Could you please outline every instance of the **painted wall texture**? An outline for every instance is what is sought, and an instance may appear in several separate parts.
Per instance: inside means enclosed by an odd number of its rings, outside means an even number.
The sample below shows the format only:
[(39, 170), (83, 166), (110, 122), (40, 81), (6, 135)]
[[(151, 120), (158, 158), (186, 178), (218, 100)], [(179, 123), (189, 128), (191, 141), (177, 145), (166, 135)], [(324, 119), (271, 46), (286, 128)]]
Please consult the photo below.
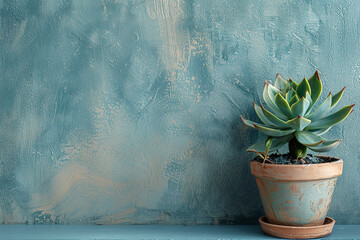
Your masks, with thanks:
[[(258, 133), (245, 127), (240, 120), (240, 114), (256, 120), (251, 101), (260, 102), (264, 80), (273, 80), (277, 72), (298, 81), (305, 76), (310, 77), (317, 68), (324, 83), (324, 97), (331, 89), (334, 93), (347, 86), (341, 105), (354, 103), (360, 106), (360, 1), (249, 1), (245, 0), (183, 1), (158, 0), (154, 1), (34, 1), (0, 0), (0, 223), (59, 224), (255, 224), (263, 212), (254, 178), (250, 175), (249, 160), (255, 155), (245, 152), (246, 148), (258, 139)], [(343, 138), (342, 146), (329, 154), (344, 159), (344, 173), (338, 182), (329, 214), (340, 224), (360, 224), (360, 176), (359, 111), (356, 106), (354, 113), (343, 124), (333, 128), (328, 138)]]

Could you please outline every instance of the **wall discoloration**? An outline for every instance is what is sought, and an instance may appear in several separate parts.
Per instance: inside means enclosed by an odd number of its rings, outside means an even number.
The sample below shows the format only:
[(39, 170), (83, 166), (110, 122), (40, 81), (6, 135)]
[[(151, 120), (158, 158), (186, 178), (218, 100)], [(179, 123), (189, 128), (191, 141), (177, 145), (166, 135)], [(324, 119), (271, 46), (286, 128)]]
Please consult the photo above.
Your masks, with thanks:
[[(0, 202), (0, 223), (59, 224), (77, 223), (94, 224), (128, 223), (177, 224), (196, 224), (255, 223), (263, 213), (255, 181), (251, 175), (248, 161), (254, 155), (244, 152), (247, 147), (258, 139), (257, 133), (240, 124), (239, 114), (255, 119), (251, 101), (261, 102), (262, 83), (275, 77), (276, 71), (295, 80), (311, 75), (317, 67), (324, 82), (324, 92), (340, 90), (344, 85), (348, 87), (341, 103), (359, 105), (360, 58), (359, 1), (296, 2), (270, 1), (259, 3), (232, 0), (214, 1), (116, 1), (50, 1), (1, 1), (0, 6)], [(358, 183), (360, 174), (358, 113), (357, 109), (343, 125), (333, 128), (328, 138), (339, 137), (345, 139), (339, 149), (331, 154), (344, 159), (344, 174), (339, 180), (329, 214), (342, 224), (360, 224), (360, 216)]]

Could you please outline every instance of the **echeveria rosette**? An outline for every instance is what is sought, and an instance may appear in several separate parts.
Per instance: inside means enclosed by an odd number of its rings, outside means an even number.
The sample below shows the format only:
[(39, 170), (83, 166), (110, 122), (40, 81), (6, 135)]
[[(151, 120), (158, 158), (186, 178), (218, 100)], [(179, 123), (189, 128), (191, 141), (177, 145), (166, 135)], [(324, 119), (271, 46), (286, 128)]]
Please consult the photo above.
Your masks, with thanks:
[(320, 97), (322, 90), (322, 84), (317, 70), (309, 79), (304, 78), (298, 85), (294, 80), (285, 81), (278, 73), (273, 85), (266, 81), (264, 87), (263, 94), (263, 98), (268, 108), (254, 104), (255, 111), (262, 123), (258, 123), (245, 119), (241, 116), (244, 123), (248, 126), (266, 135), (273, 140), (270, 149), (267, 149), (264, 142), (260, 142), (253, 145), (247, 150), (259, 152), (273, 151), (288, 143), (290, 153), (294, 158), (305, 157), (308, 148), (316, 152), (327, 152), (337, 147), (342, 139), (332, 140), (328, 140), (322, 137), (331, 127), (343, 121), (352, 111), (354, 105), (347, 105), (334, 113), (327, 115), (327, 113), (335, 107), (340, 100), (344, 92), (345, 87), (333, 96), (331, 92), (321, 104), (315, 105)]

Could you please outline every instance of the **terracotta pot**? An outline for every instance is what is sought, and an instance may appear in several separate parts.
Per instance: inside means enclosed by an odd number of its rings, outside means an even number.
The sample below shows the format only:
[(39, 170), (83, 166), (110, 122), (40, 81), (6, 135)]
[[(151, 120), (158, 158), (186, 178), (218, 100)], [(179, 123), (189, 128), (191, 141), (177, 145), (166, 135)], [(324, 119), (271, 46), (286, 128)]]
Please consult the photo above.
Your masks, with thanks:
[(268, 223), (266, 217), (264, 216), (259, 219), (259, 221), (263, 231), (268, 235), (277, 237), (281, 238), (292, 239), (306, 239), (319, 238), (327, 236), (331, 234), (335, 221), (333, 218), (326, 217), (323, 225), (313, 226), (291, 226), (277, 225)]
[(329, 208), (337, 178), (342, 174), (343, 164), (342, 160), (338, 159), (335, 161), (318, 164), (306, 164), (292, 165), (288, 164), (284, 165), (276, 164), (265, 164), (255, 161), (250, 161), (251, 171), (256, 179), (265, 213), (266, 217), (270, 223), (291, 226), (308, 226), (321, 225), (324, 221)]

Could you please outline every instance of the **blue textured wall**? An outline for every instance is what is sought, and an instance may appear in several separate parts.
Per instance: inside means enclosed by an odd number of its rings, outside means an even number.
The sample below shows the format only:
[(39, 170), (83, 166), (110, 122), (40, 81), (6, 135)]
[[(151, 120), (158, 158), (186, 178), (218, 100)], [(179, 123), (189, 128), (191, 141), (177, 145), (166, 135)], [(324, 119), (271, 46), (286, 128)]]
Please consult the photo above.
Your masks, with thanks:
[[(295, 80), (311, 76), (317, 68), (323, 80), (325, 96), (330, 89), (335, 93), (346, 85), (346, 92), (341, 105), (353, 103), (360, 105), (360, 1), (231, 1), (49, 1), (25, 1), (1, 0), (0, 8), (0, 223), (67, 223), (109, 224), (114, 223), (197, 224), (254, 223), (263, 212), (254, 179), (250, 173), (248, 161), (254, 156), (245, 152), (246, 147), (258, 139), (257, 133), (246, 128), (238, 119), (241, 113), (255, 120), (251, 99), (259, 103), (264, 81), (275, 79), (276, 71)], [(344, 174), (339, 180), (329, 214), (342, 224), (360, 224), (360, 187), (359, 112), (358, 107), (345, 123), (332, 129), (329, 138), (337, 136), (344, 139), (340, 147), (330, 154), (345, 159)]]

